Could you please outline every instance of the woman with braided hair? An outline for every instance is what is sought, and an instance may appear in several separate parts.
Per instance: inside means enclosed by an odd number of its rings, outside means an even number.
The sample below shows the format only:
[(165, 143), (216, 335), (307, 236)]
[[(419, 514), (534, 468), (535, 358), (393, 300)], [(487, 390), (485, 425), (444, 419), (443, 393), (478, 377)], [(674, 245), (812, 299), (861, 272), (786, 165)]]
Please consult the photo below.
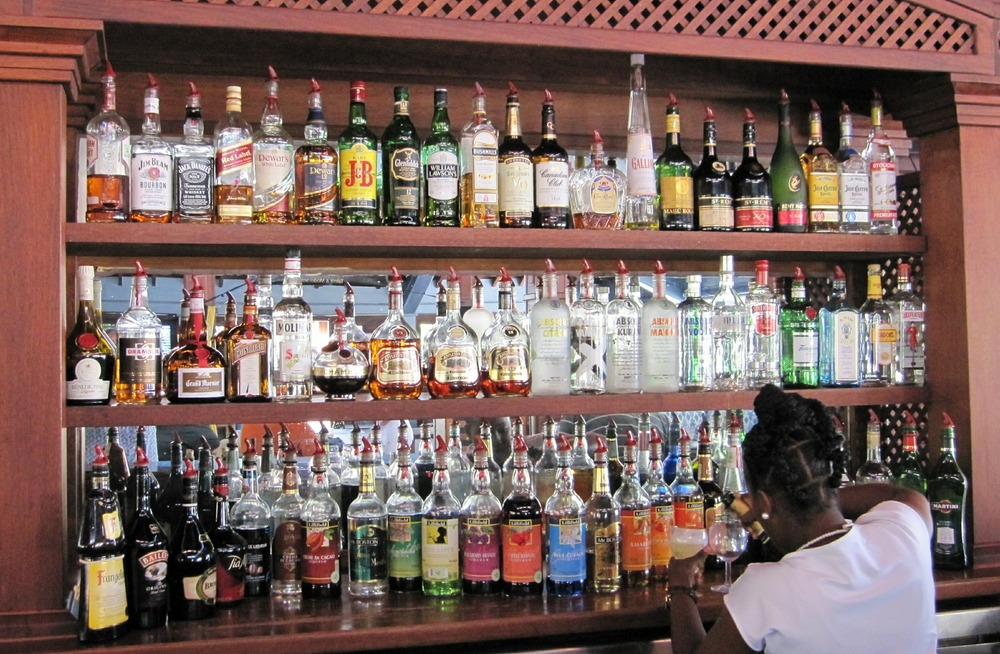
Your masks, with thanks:
[(866, 484), (839, 488), (845, 460), (842, 444), (822, 404), (769, 385), (763, 388), (754, 402), (758, 423), (746, 436), (743, 448), (751, 511), (746, 520), (759, 521), (783, 556), (779, 562), (750, 564), (725, 597), (723, 614), (706, 635), (697, 610), (695, 589), (705, 555), (670, 562), (669, 577), (672, 643), (674, 654), (764, 652), (771, 654), (887, 654), (933, 654), (936, 650), (935, 601), (930, 548), (931, 518), (928, 502), (920, 493), (886, 484)]

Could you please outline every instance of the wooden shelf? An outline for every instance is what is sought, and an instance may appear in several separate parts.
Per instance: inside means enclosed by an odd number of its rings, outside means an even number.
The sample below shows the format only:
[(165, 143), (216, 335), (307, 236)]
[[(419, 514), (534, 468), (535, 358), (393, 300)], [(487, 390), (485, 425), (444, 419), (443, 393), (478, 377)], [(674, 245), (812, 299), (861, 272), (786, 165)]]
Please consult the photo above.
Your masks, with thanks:
[[(367, 397), (345, 402), (324, 402), (319, 396), (309, 403), (211, 404), (162, 405), (150, 406), (120, 405), (89, 407), (65, 407), (64, 422), (65, 427), (95, 427), (141, 425), (211, 424), (256, 424), (280, 422), (331, 421), (360, 421), (402, 419), (416, 420), (448, 417), (491, 418), (513, 416), (601, 415), (605, 414), (726, 409), (752, 409), (757, 391), (690, 393), (509, 398), (490, 398), (439, 400), (372, 401)], [(928, 387), (889, 387), (883, 388), (820, 389), (796, 391), (807, 397), (815, 398), (830, 406), (856, 406), (925, 403), (931, 395)]]

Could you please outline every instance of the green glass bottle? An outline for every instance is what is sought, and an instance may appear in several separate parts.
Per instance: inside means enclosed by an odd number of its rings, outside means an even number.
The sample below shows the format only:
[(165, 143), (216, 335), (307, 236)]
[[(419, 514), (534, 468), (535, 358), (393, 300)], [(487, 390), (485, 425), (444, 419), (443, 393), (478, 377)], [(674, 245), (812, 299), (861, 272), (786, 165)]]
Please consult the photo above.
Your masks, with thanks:
[(932, 536), (932, 553), (934, 567), (940, 569), (964, 569), (972, 564), (971, 554), (966, 537), (966, 518), (968, 494), (968, 482), (956, 460), (955, 437), (955, 426), (949, 415), (944, 412), (941, 433), (941, 450), (939, 458), (931, 473), (927, 486), (934, 528)]
[(385, 225), (406, 226), (419, 226), (420, 202), (421, 143), (409, 114), (409, 92), (407, 86), (395, 86), (394, 91), (394, 115), (382, 138), (382, 184), (384, 215)]
[(781, 311), (779, 319), (781, 336), (781, 370), (782, 382), (785, 388), (813, 388), (818, 386), (819, 378), (818, 356), (819, 352), (819, 327), (817, 319), (818, 313), (806, 300), (805, 278), (801, 268), (797, 267), (791, 290), (791, 300)]
[(926, 495), (927, 491), (927, 479), (918, 455), (917, 439), (918, 435), (917, 426), (913, 414), (907, 411), (903, 412), (905, 420), (902, 433), (903, 441), (903, 453), (894, 478), (894, 483), (899, 486), (911, 489)]
[(802, 233), (806, 231), (807, 197), (807, 188), (805, 182), (805, 175), (800, 158), (797, 154), (791, 136), (790, 100), (786, 92), (782, 89), (779, 107), (779, 126), (778, 139), (769, 170), (772, 181), (772, 195), (774, 203), (776, 231)]
[(421, 153), (423, 170), (423, 192), (422, 223), (427, 226), (456, 227), (460, 226), (460, 211), (459, 188), (460, 173), (459, 164), (459, 142), (451, 135), (448, 111), (448, 93), (446, 89), (440, 88), (434, 91), (434, 110), (430, 136), (424, 141)]
[(665, 149), (656, 162), (656, 174), (660, 230), (683, 230), (690, 231), (694, 229), (693, 161), (684, 153), (680, 141), (680, 126), (679, 103), (673, 93), (669, 93), (666, 111), (666, 144)]
[(339, 136), (341, 202), (340, 221), (341, 225), (376, 225), (380, 224), (377, 197), (378, 193), (377, 176), (377, 138), (367, 125), (366, 112), (366, 89), (364, 81), (352, 81), (351, 85), (348, 127)]

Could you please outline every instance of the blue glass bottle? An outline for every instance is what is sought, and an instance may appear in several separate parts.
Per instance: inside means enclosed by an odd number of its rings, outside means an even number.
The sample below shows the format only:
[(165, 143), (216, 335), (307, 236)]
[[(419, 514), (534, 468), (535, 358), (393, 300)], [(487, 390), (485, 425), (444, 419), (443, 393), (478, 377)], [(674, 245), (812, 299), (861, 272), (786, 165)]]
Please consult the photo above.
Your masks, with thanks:
[(669, 451), (668, 455), (663, 464), (663, 479), (668, 486), (675, 479), (680, 455), (680, 448), (681, 428), (679, 420), (676, 413), (671, 413), (671, 419), (667, 426), (667, 442)]
[(820, 347), (819, 360), (820, 384), (825, 387), (847, 387), (858, 386), (861, 380), (859, 311), (852, 306), (847, 298), (847, 288), (846, 277), (842, 269), (836, 266), (830, 301), (819, 310)]
[(554, 493), (546, 502), (544, 516), (548, 541), (549, 562), (546, 586), (549, 594), (563, 596), (583, 594), (586, 575), (586, 521), (584, 517), (584, 503), (574, 490), (574, 474), (571, 467), (572, 449), (565, 435), (560, 435), (558, 453), (559, 470)]

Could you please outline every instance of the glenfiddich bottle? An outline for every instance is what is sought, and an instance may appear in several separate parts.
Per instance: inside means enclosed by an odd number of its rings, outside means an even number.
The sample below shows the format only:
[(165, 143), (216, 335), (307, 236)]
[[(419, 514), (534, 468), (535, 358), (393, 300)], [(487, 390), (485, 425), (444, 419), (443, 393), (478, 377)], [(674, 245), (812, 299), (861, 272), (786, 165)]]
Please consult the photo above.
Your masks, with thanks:
[(214, 546), (198, 517), (197, 506), (197, 490), (198, 476), (191, 461), (187, 460), (183, 479), (184, 487), (182, 503), (184, 516), (171, 535), (168, 568), (168, 578), (170, 601), (170, 620), (198, 620), (212, 617), (215, 612), (216, 590), (216, 567)]
[(255, 175), (253, 205), (253, 222), (258, 223), (285, 223), (290, 221), (294, 214), (294, 146), (290, 136), (283, 127), (282, 115), (278, 103), (278, 78), (273, 68), (268, 66), (269, 78), (265, 83), (265, 101), (259, 129), (253, 136), (253, 156)]
[(130, 208), (129, 173), (130, 151), (129, 126), (116, 111), (116, 74), (108, 60), (105, 73), (101, 78), (104, 94), (102, 109), (87, 125), (86, 222), (110, 222), (125, 221), (129, 214)]
[(252, 130), (242, 114), (242, 91), (240, 86), (228, 86), (226, 90), (226, 117), (217, 124), (214, 133), (214, 142), (216, 147), (215, 186), (216, 222), (227, 224), (250, 224), (253, 216), (253, 193), (255, 178), (253, 155)]
[[(410, 449), (404, 437), (400, 437), (397, 451), (397, 473), (395, 479), (395, 489), (385, 505), (388, 516), (388, 582), (390, 590), (398, 592), (410, 592), (422, 590), (422, 530), (423, 499), (414, 489), (415, 476), (411, 474), (417, 469), (415, 465), (411, 465)], [(428, 441), (420, 440), (422, 451), (431, 449)]]
[(209, 537), (215, 549), (216, 563), (216, 608), (229, 608), (241, 604), (245, 595), (245, 580), (247, 557), (247, 541), (230, 526), (230, 511), (228, 499), (229, 489), (229, 471), (219, 458), (215, 458), (216, 465), (212, 479), (216, 512), (213, 526), (209, 533)]
[(513, 456), (512, 490), (503, 502), (503, 513), (501, 525), (503, 562), (501, 575), (504, 593), (508, 595), (541, 595), (543, 590), (542, 530), (541, 525), (542, 513), (541, 506), (534, 494), (531, 476), (531, 467), (526, 444), (523, 438), (515, 437)]
[(338, 157), (337, 152), (328, 142), (327, 124), (323, 113), (321, 87), (313, 77), (308, 101), (308, 114), (304, 132), (305, 143), (295, 151), (294, 160), (295, 190), (295, 221), (302, 224), (337, 225), (338, 197), (337, 171)]
[(607, 474), (607, 449), (602, 439), (597, 436), (596, 463), (593, 476), (594, 484), (594, 492), (585, 505), (587, 578), (587, 591), (599, 593), (616, 593), (620, 590), (622, 582), (621, 571), (621, 507), (611, 494)]
[(528, 333), (521, 325), (512, 312), (514, 297), (514, 283), (506, 269), (502, 267), (498, 285), (498, 309), (493, 322), (484, 332), (480, 341), (482, 362), (482, 383), (484, 395), (488, 397), (499, 396), (527, 396), (531, 388), (530, 351)]
[(272, 591), (279, 595), (293, 595), (301, 593), (302, 573), (302, 554), (304, 546), (304, 538), (303, 525), (301, 520), (302, 500), (299, 495), (299, 478), (297, 470), (296, 450), (287, 440), (284, 444), (284, 463), (282, 473), (282, 491), (272, 510), (273, 537), (272, 550), (272, 572), (273, 576)]
[(221, 353), (207, 344), (204, 326), (204, 291), (196, 275), (192, 289), (191, 306), (192, 332), (188, 342), (173, 350), (164, 362), (165, 374), (165, 395), (170, 403), (222, 402), (225, 398), (225, 361)]
[(359, 494), (349, 507), (347, 513), (350, 578), (349, 591), (352, 596), (365, 597), (384, 595), (388, 589), (388, 568), (387, 564), (388, 544), (388, 522), (385, 504), (377, 497), (374, 464), (374, 450), (367, 438), (362, 438)]
[(420, 153), (421, 143), (414, 126), (409, 116), (409, 92), (407, 86), (395, 86), (394, 91), (394, 116), (384, 133), (382, 139), (382, 173), (384, 220), (385, 225), (404, 226), (419, 226), (421, 201), (420, 194), (420, 184), (421, 160)]
[(680, 140), (680, 126), (679, 103), (673, 93), (669, 93), (666, 111), (666, 148), (656, 162), (657, 190), (659, 197), (659, 214), (660, 228), (666, 230), (693, 230), (695, 225), (693, 183), (692, 173), (694, 168), (692, 161), (683, 151)]
[(273, 345), (271, 332), (258, 322), (257, 289), (251, 278), (247, 277), (246, 282), (247, 289), (244, 298), (242, 322), (224, 335), (223, 340), (226, 353), (226, 399), (232, 402), (270, 402), (271, 379), (270, 358)]
[(86, 497), (76, 550), (80, 560), (80, 601), (78, 617), (78, 637), (81, 642), (95, 642), (117, 638), (128, 631), (126, 578), (124, 563), (126, 541), (121, 524), (117, 495), (109, 488), (108, 461), (101, 446), (94, 446), (97, 455), (92, 468), (92, 486)]
[(499, 215), (500, 227), (531, 227), (534, 205), (534, 178), (531, 149), (523, 142), (521, 135), (519, 94), (513, 82), (508, 82), (509, 88), (507, 99), (506, 134), (498, 150)]
[(171, 146), (160, 137), (159, 85), (152, 74), (147, 73), (148, 81), (144, 99), (144, 120), (141, 134), (132, 145), (130, 172), (131, 211), (128, 220), (134, 222), (166, 223), (171, 221), (174, 197), (173, 185), (174, 165)]
[(447, 89), (439, 88), (434, 91), (434, 111), (430, 136), (424, 141), (421, 151), (424, 183), (423, 198), (422, 224), (427, 226), (456, 227), (460, 226), (461, 213), (459, 195), (459, 144), (450, 132), (450, 124), (447, 108)]
[(735, 230), (740, 231), (772, 231), (774, 224), (774, 215), (772, 201), (771, 179), (764, 167), (759, 163), (756, 153), (756, 123), (754, 115), (749, 109), (745, 109), (745, 119), (743, 127), (743, 159), (739, 167), (735, 172), (732, 179), (735, 215)]
[(651, 503), (649, 497), (640, 484), (639, 473), (637, 465), (638, 443), (633, 433), (629, 429), (625, 446), (624, 469), (622, 485), (614, 495), (614, 500), (620, 505), (622, 553), (622, 579), (625, 587), (640, 587), (648, 585), (652, 566), (651, 551)]
[(162, 354), (160, 346), (160, 319), (149, 309), (147, 273), (136, 260), (136, 273), (133, 279), (132, 294), (129, 308), (119, 319), (116, 324), (118, 358), (115, 377), (116, 398), (119, 404), (158, 404), (162, 396)]
[(67, 405), (84, 405), (109, 404), (115, 371), (116, 353), (109, 337), (98, 321), (94, 305), (94, 280), (95, 270), (93, 266), (79, 266), (77, 270), (77, 284), (78, 308), (76, 324), (67, 339), (66, 394)]
[(777, 232), (806, 232), (807, 187), (805, 181), (805, 173), (792, 141), (790, 101), (786, 92), (782, 89), (779, 107), (779, 131), (775, 152), (771, 160), (770, 171)]
[(234, 530), (247, 541), (247, 553), (245, 583), (245, 595), (249, 597), (268, 596), (270, 592), (271, 570), (271, 516), (269, 508), (261, 499), (258, 493), (258, 477), (256, 457), (255, 439), (249, 439), (243, 460), (243, 493), (231, 512), (231, 522)]
[(714, 112), (710, 107), (706, 107), (706, 114), (704, 122), (704, 148), (702, 161), (693, 173), (696, 219), (696, 228), (703, 231), (733, 231), (734, 225), (733, 190), (732, 181), (724, 163), (719, 161), (716, 150), (717, 144), (717, 126)]
[(542, 132), (541, 143), (532, 153), (532, 161), (534, 168), (535, 209), (534, 209), (533, 227), (563, 229), (570, 228), (569, 159), (566, 150), (558, 144), (555, 123), (555, 114), (552, 94), (546, 88), (542, 109)]
[(340, 509), (330, 492), (330, 479), (336, 480), (339, 488), (339, 481), (335, 472), (328, 469), (327, 454), (323, 445), (319, 440), (313, 440), (316, 448), (312, 461), (309, 495), (302, 508), (301, 517), (305, 532), (302, 559), (302, 597), (310, 599), (328, 599), (341, 596), (340, 554), (341, 550)]
[(422, 586), (424, 594), (434, 596), (457, 596), (462, 588), (459, 566), (459, 520), (461, 505), (452, 492), (448, 460), (448, 446), (442, 437), (438, 435), (435, 453), (435, 466), (432, 493), (424, 500), (422, 510), (421, 531), (424, 536), (421, 549), (422, 565)]
[(472, 493), (464, 501), (460, 517), (463, 593), (468, 594), (494, 594), (500, 592), (501, 542), (501, 526), (502, 508), (499, 500), (494, 494), (490, 465), (489, 448), (483, 438), (477, 436), (474, 452), (474, 468), (472, 478)]
[(367, 125), (366, 112), (366, 89), (364, 81), (352, 81), (350, 87), (350, 102), (348, 126), (338, 139), (340, 159), (339, 169), (341, 202), (339, 222), (344, 225), (379, 225), (379, 212), (377, 200), (377, 137)]
[(932, 551), (934, 567), (940, 569), (964, 569), (972, 564), (971, 554), (966, 535), (968, 492), (967, 480), (956, 460), (954, 424), (948, 413), (943, 413), (943, 422), (941, 432), (941, 454), (930, 475), (927, 486), (927, 494), (930, 502), (934, 529), (932, 537)]
[(392, 266), (389, 278), (389, 305), (387, 318), (373, 333), (370, 341), (371, 375), (369, 386), (373, 399), (418, 399), (423, 389), (423, 377), (421, 369), (420, 338), (403, 316), (402, 277), (396, 268)]
[(476, 397), (481, 387), (479, 342), (471, 328), (463, 320), (460, 312), (461, 297), (460, 278), (452, 266), (448, 279), (446, 312), (445, 319), (429, 340), (430, 359), (427, 374), (428, 388), (432, 397), (437, 398)]
[(133, 477), (135, 481), (132, 487), (133, 498), (129, 500), (135, 508), (134, 515), (127, 524), (126, 553), (126, 585), (128, 592), (128, 609), (130, 625), (139, 628), (153, 628), (163, 626), (166, 622), (168, 607), (167, 573), (168, 569), (168, 541), (152, 510), (152, 476), (148, 469), (149, 463), (142, 446), (136, 448), (136, 459)]
[(499, 226), (498, 205), (498, 132), (486, 115), (485, 104), (486, 96), (478, 81), (475, 85), (476, 92), (473, 101), (473, 117), (463, 128), (461, 138), (461, 193), (462, 227), (495, 227)]

